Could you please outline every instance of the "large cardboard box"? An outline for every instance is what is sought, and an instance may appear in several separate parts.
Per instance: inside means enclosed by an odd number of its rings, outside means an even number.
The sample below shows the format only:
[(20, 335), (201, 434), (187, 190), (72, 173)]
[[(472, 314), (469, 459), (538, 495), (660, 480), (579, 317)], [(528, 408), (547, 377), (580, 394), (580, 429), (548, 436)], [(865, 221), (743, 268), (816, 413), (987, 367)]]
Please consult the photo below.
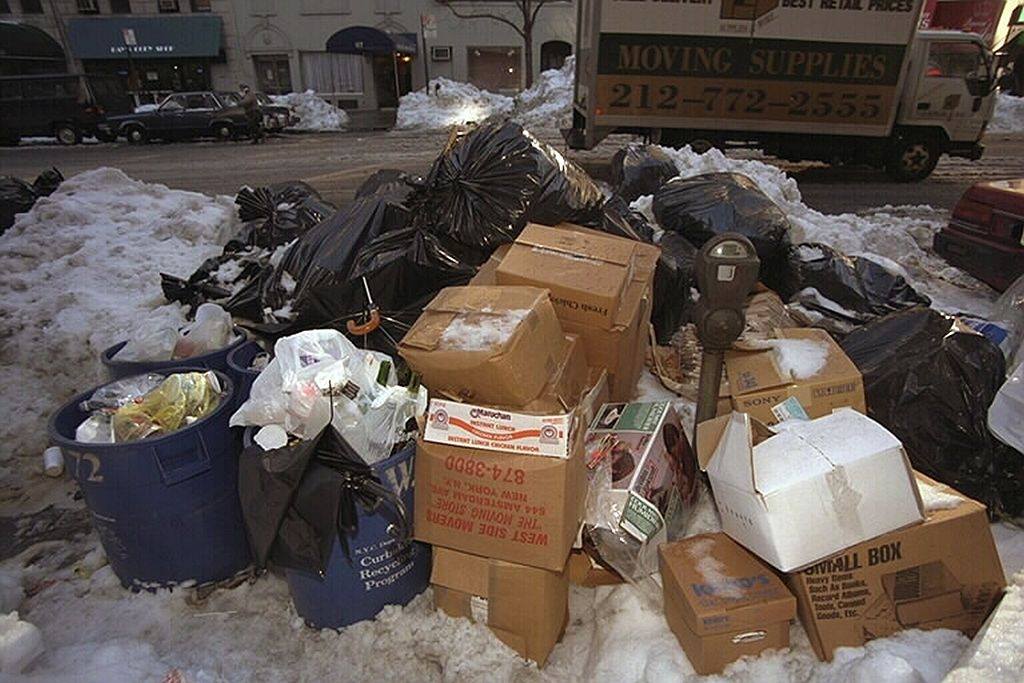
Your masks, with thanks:
[(767, 649), (788, 647), (790, 622), (796, 614), (796, 601), (791, 593), (768, 566), (722, 533), (695, 536), (659, 547), (659, 557), (666, 619), (697, 673), (704, 675), (721, 672), (728, 664), (745, 655), (756, 655)]
[(560, 358), (564, 355), (567, 342), (546, 290), (533, 287), (496, 287), (450, 287), (441, 291), (428, 306), (400, 343), (398, 352), (422, 378), (422, 382), (433, 394), (488, 405), (522, 406), (537, 398), (557, 371)]
[(741, 412), (703, 422), (698, 428), (698, 456), (702, 468), (707, 472), (726, 533), (780, 571), (793, 571), (877, 536), (919, 522), (924, 518), (922, 504), (908, 459), (900, 441), (882, 426), (852, 409), (842, 408), (827, 416), (810, 421), (792, 420), (776, 435)]
[(557, 360), (557, 366), (554, 373), (537, 398), (520, 407), (524, 412), (552, 414), (571, 411), (579, 402), (584, 393), (589, 389), (589, 371), (582, 342), (578, 335), (565, 334), (566, 343), (563, 351)]
[(558, 571), (563, 569), (582, 520), (587, 490), (583, 448), (585, 426), (593, 415), (595, 397), (605, 394), (605, 384), (603, 380), (593, 387), (571, 414), (544, 416), (516, 414), (507, 411), (469, 406), (458, 408), (461, 425), (452, 422), (453, 408), (432, 399), (426, 427), (417, 443), (416, 463), (417, 487), (414, 508), (414, 529), (417, 540), (482, 556)]
[(919, 484), (932, 490), (924, 500), (935, 499), (935, 490), (946, 497), (937, 509), (929, 510), (923, 524), (899, 530), (857, 545), (795, 573), (787, 575), (786, 580), (797, 599), (799, 617), (819, 658), (830, 661), (835, 647), (854, 646), (910, 628), (926, 629), (945, 628), (959, 630), (972, 638), (1000, 599), (1006, 581), (983, 505), (917, 473)]
[(568, 581), (564, 572), (555, 572), (473, 555), (444, 548), (434, 548), (431, 580), (436, 606), (451, 616), (467, 618), (487, 625), (497, 638), (526, 658), (543, 667), (556, 643), (560, 640), (568, 621)]
[(773, 424), (788, 418), (815, 418), (824, 416), (841, 407), (850, 407), (863, 413), (867, 412), (861, 373), (845, 353), (825, 330), (807, 328), (777, 330), (777, 339), (815, 343), (828, 352), (820, 369), (811, 376), (795, 379), (780, 368), (775, 350), (769, 349), (751, 350), (738, 342), (736, 348), (726, 354), (725, 361), (733, 410), (747, 413), (764, 424)]
[[(654, 246), (623, 239), (571, 224), (563, 224), (556, 228), (530, 225), (520, 238), (504, 252), (497, 251), (473, 280), (473, 285), (526, 283), (560, 292), (551, 296), (564, 331), (581, 336), (589, 365), (608, 371), (611, 400), (626, 401), (631, 399), (644, 366), (649, 339), (648, 330), (653, 301), (651, 287), (660, 250)], [(603, 304), (586, 303), (590, 282), (605, 282)], [(615, 297), (605, 295), (617, 289), (621, 281), (622, 287)], [(514, 255), (514, 259), (506, 267), (506, 261)], [(620, 262), (629, 260), (629, 268)], [(604, 261), (609, 255), (617, 257)]]

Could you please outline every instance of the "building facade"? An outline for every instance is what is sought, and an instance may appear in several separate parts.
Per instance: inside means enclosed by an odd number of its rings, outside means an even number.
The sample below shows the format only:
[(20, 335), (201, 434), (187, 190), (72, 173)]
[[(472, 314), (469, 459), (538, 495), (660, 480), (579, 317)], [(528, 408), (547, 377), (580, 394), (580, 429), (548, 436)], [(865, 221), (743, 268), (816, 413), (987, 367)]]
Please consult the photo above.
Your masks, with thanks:
[[(471, 82), (494, 92), (515, 92), (525, 85), (523, 40), (513, 28), (495, 19), (460, 19), (434, 0), (0, 0), (0, 20), (14, 19), (44, 29), (66, 49), (69, 70), (119, 75), (139, 102), (153, 101), (172, 91), (204, 89), (235, 89), (244, 82), (271, 94), (313, 89), (326, 99), (348, 109), (373, 109), (395, 107), (400, 94), (423, 87), (428, 76)], [(575, 6), (571, 0), (550, 0), (539, 12), (533, 38), (533, 73), (559, 66), (571, 51), (575, 35)], [(499, 13), (519, 24), (518, 11), (511, 2), (476, 0), (455, 3), (460, 12)]]

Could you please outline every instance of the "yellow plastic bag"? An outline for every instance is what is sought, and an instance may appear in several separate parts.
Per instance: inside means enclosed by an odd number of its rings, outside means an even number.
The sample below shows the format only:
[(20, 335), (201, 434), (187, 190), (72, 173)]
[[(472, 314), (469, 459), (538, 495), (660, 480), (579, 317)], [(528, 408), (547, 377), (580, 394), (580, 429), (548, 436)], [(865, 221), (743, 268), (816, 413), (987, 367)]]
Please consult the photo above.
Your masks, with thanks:
[(139, 440), (155, 434), (164, 435), (171, 433), (186, 425), (190, 418), (199, 419), (209, 414), (220, 402), (221, 390), (215, 374), (211, 372), (203, 373), (194, 372), (174, 374), (168, 377), (157, 387), (144, 396), (140, 401), (123, 406), (114, 413), (112, 422), (116, 442)]

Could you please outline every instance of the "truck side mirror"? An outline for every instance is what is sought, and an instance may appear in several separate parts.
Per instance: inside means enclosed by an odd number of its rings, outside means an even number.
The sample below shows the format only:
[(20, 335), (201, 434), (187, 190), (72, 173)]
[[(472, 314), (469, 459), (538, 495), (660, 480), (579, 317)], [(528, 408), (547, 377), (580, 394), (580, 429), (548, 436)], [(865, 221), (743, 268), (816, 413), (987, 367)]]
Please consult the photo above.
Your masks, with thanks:
[(992, 83), (987, 79), (981, 77), (974, 73), (967, 75), (965, 80), (968, 92), (972, 97), (984, 97), (990, 94), (992, 90)]

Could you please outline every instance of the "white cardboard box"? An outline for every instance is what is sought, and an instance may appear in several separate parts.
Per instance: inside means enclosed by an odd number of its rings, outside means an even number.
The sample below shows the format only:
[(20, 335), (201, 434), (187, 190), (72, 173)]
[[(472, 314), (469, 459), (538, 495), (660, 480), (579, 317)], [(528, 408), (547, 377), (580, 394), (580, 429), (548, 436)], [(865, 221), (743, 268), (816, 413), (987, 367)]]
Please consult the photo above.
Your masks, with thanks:
[(702, 423), (698, 428), (699, 465), (707, 472), (726, 533), (780, 571), (791, 572), (877, 536), (924, 520), (923, 508), (908, 458), (899, 440), (878, 423), (847, 407), (815, 420), (787, 422), (774, 433), (744, 413), (734, 413)]

